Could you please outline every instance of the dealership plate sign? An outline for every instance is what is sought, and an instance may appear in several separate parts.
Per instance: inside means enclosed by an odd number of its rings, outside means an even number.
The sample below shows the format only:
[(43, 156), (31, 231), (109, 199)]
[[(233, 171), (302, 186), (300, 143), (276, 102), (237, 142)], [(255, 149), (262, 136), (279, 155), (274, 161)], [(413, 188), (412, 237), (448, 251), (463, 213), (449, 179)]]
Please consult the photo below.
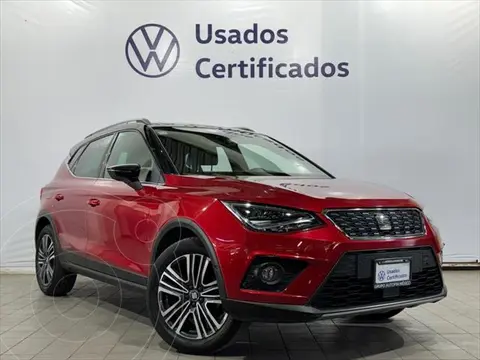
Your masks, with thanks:
[(379, 289), (402, 286), (407, 286), (411, 284), (411, 260), (408, 258), (397, 259), (387, 259), (377, 260), (375, 263), (375, 279), (374, 288)]

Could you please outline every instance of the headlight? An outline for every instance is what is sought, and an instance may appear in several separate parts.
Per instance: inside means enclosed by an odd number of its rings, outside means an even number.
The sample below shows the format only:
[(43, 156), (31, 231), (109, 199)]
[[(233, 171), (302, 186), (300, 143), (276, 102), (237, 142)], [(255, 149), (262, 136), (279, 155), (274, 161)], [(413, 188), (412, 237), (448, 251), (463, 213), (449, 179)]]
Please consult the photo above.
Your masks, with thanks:
[(273, 206), (267, 205), (260, 205), (247, 203), (223, 202), (224, 205), (243, 223), (252, 230), (268, 232), (281, 233), (304, 230), (323, 225), (323, 222), (314, 215), (308, 212), (297, 210)]

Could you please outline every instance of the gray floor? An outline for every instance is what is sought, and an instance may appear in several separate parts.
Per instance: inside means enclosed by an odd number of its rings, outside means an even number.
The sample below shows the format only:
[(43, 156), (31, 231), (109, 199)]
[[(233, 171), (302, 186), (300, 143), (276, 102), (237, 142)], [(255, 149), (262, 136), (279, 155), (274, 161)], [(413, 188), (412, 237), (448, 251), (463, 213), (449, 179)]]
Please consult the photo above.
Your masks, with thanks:
[[(180, 355), (167, 347), (153, 330), (146, 314), (144, 296), (125, 291), (121, 293), (114, 287), (84, 278), (79, 278), (72, 294), (68, 297), (55, 299), (43, 296), (37, 288), (34, 277), (29, 275), (1, 275), (0, 280), (0, 318), (1, 360), (24, 360), (28, 359), (61, 360), (67, 359), (100, 360), (162, 359), (169, 360), (213, 358)], [(305, 360), (340, 359), (480, 359), (480, 271), (452, 271), (444, 274), (449, 288), (449, 297), (438, 304), (432, 304), (409, 310), (396, 317), (392, 322), (369, 324), (344, 320), (289, 325), (253, 324), (239, 335), (238, 342), (214, 357), (220, 359), (300, 359)]]

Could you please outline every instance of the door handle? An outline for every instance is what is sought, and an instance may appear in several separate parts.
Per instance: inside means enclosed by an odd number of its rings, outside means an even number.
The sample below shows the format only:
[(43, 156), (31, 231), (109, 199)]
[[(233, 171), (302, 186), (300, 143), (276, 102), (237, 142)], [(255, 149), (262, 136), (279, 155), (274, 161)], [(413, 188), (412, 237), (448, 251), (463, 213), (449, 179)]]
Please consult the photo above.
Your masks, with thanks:
[(99, 205), (100, 205), (100, 200), (96, 199), (91, 199), (88, 201), (88, 205), (92, 206), (90, 207), (95, 207)]
[(55, 197), (56, 200), (59, 201), (63, 200), (64, 198), (65, 197), (61, 194), (56, 194)]

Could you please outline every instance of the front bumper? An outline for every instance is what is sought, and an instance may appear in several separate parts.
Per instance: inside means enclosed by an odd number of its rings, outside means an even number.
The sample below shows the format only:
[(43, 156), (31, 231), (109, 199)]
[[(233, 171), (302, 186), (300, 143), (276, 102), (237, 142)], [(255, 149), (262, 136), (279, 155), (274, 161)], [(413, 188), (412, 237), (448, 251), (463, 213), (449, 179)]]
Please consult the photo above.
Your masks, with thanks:
[(439, 301), (446, 297), (447, 293), (446, 287), (443, 287), (442, 292), (437, 295), (408, 300), (394, 301), (386, 303), (353, 307), (323, 310), (307, 305), (296, 305), (274, 304), (260, 303), (231, 300), (228, 299), (223, 302), (224, 309), (235, 319), (246, 322), (263, 322), (288, 323), (307, 322), (317, 320), (346, 317), (350, 317), (375, 313), (379, 313), (397, 309), (409, 308), (428, 303), (434, 303)]
[[(348, 253), (370, 251), (385, 251), (409, 248), (430, 247), (436, 255), (441, 251), (434, 234), (427, 227), (427, 233), (424, 237), (402, 239), (357, 241), (346, 238), (339, 230), (329, 223), (325, 227), (289, 234), (274, 234), (246, 231), (236, 219), (226, 218), (222, 220), (222, 228), (213, 227), (205, 229), (214, 245), (223, 279), (225, 288), (226, 298), (238, 301), (273, 304), (298, 305), (303, 305), (307, 304), (344, 254)], [(262, 256), (297, 260), (306, 263), (306, 267), (283, 289), (279, 291), (262, 291), (263, 289), (245, 287), (243, 282), (251, 266), (257, 258)]]
[[(324, 313), (338, 314), (345, 310), (368, 308), (373, 305), (383, 306), (396, 301), (412, 301), (414, 305), (423, 298), (442, 298), (441, 293), (444, 286), (441, 274), (432, 281), (431, 273), (421, 273), (424, 255), (412, 254), (412, 288), (399, 290), (398, 296), (394, 291), (375, 292), (374, 296), (369, 297), (366, 291), (374, 286), (371, 278), (372, 258), (368, 253), (375, 252), (382, 253), (381, 257), (407, 257), (411, 254), (403, 254), (403, 250), (429, 249), (428, 267), (436, 262), (438, 267), (438, 255), (441, 251), (438, 239), (428, 224), (424, 236), (407, 238), (353, 240), (348, 238), (320, 213), (317, 215), (325, 221), (325, 226), (309, 230), (285, 234), (276, 234), (249, 231), (235, 218), (225, 211), (225, 216), (215, 222), (198, 220), (214, 246), (225, 289), (225, 307), (231, 314), (238, 314), (237, 318), (248, 318), (239, 308), (248, 309), (258, 305), (262, 313), (266, 313), (268, 309), (280, 310), (287, 309), (287, 313), (274, 316), (260, 316), (265, 321), (270, 317), (274, 321), (284, 320), (278, 317), (297, 317), (318, 318)], [(300, 261), (305, 265), (302, 271), (296, 272), (279, 288), (262, 288), (244, 283), (255, 261), (262, 257)], [(341, 270), (332, 277), (333, 270), (347, 254), (361, 254), (367, 256), (357, 260), (361, 267), (341, 266)], [(284, 270), (291, 276), (290, 272), (284, 265)], [(331, 281), (327, 283), (329, 276)]]
[[(260, 300), (246, 301), (239, 299), (228, 299), (223, 306), (236, 319), (249, 322), (306, 322), (318, 319), (322, 319), (353, 316), (372, 313), (378, 313), (436, 302), (444, 298), (447, 294), (437, 257), (431, 247), (415, 247), (384, 250), (357, 251), (344, 253), (310, 298), (302, 304), (290, 304), (271, 302), (264, 302)], [(406, 286), (380, 288), (374, 289), (375, 274), (374, 269), (377, 260), (394, 259), (409, 259), (410, 265), (410, 284)]]

